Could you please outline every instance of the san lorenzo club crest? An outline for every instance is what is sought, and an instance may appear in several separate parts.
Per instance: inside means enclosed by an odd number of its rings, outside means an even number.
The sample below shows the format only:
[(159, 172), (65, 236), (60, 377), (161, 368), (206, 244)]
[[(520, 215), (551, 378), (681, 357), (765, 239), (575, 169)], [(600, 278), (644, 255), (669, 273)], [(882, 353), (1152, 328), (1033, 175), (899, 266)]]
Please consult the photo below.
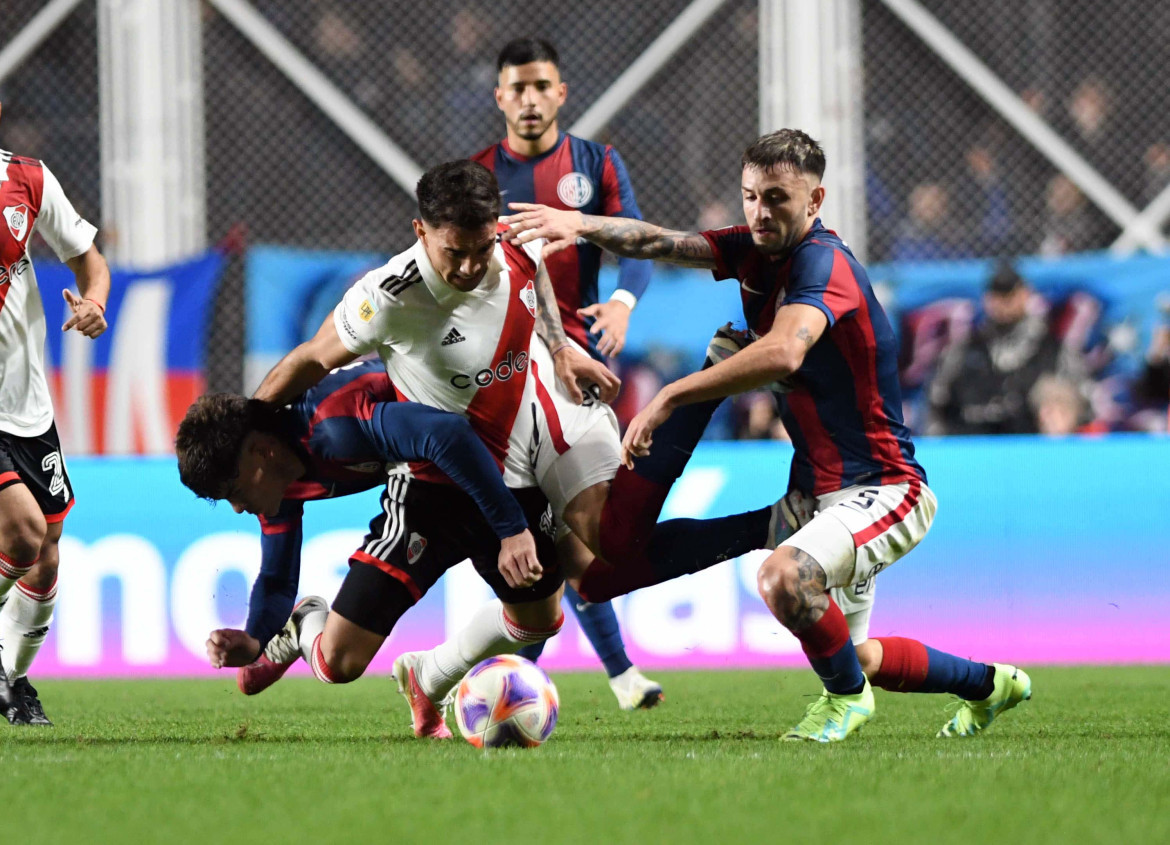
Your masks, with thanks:
[(594, 196), (594, 186), (588, 177), (581, 173), (575, 171), (567, 174), (558, 181), (557, 188), (558, 198), (566, 205), (573, 208), (580, 208), (586, 205)]

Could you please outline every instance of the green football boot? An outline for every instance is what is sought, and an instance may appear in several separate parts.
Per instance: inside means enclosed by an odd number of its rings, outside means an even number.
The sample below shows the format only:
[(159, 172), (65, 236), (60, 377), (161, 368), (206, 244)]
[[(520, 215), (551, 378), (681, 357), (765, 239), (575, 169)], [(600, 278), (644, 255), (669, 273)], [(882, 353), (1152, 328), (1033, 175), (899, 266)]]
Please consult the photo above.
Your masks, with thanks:
[(802, 720), (783, 736), (783, 740), (807, 740), (826, 743), (844, 740), (872, 717), (875, 709), (875, 701), (871, 686), (867, 680), (862, 691), (852, 695), (833, 694), (823, 689), (821, 695), (808, 707)]
[(952, 719), (938, 732), (937, 737), (958, 737), (973, 736), (986, 729), (997, 716), (1031, 697), (1032, 691), (1030, 678), (1025, 672), (1013, 666), (1004, 664), (994, 664), (994, 690), (988, 698), (980, 701), (959, 700), (959, 707)]

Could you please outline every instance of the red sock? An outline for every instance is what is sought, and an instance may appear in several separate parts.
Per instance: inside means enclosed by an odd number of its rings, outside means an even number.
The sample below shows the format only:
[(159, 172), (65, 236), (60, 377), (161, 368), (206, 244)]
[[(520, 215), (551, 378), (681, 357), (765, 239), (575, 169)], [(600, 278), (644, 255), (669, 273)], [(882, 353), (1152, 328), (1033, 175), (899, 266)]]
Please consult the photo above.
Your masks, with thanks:
[(645, 555), (624, 560), (618, 568), (599, 558), (595, 558), (583, 574), (577, 587), (578, 594), (585, 600), (592, 603), (599, 603), (611, 600), (616, 597), (653, 584), (658, 583)]
[(319, 634), (314, 641), (313, 646), (311, 667), (315, 676), (323, 682), (331, 684), (335, 683), (335, 676), (323, 657), (320, 644), (323, 634)]
[(875, 639), (882, 644), (883, 654), (880, 668), (871, 680), (871, 684), (891, 691), (902, 692), (911, 692), (921, 687), (926, 678), (929, 666), (929, 661), (926, 646), (917, 640), (900, 637), (883, 637)]
[(806, 628), (792, 633), (800, 641), (804, 652), (811, 659), (827, 658), (837, 653), (851, 639), (847, 622), (838, 605), (830, 598), (828, 608), (817, 622)]
[(611, 487), (600, 518), (600, 543), (604, 557), (610, 561), (616, 561), (624, 565), (627, 561), (644, 556), (646, 545), (657, 521), (670, 488), (651, 481), (624, 467), (620, 467)]

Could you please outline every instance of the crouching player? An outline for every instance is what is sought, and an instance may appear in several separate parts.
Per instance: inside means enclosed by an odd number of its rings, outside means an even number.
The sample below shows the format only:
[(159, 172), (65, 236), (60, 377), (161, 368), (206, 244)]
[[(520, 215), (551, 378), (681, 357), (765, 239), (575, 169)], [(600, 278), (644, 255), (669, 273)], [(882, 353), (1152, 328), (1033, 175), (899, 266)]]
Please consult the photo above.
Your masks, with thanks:
[[(231, 394), (207, 394), (193, 404), (179, 428), (176, 444), (181, 480), (197, 495), (208, 500), (226, 499), (236, 511), (257, 514), (262, 524), (262, 570), (253, 588), (246, 630), (223, 629), (212, 632), (206, 647), (213, 667), (240, 666), (239, 683), (245, 693), (266, 688), (302, 655), (322, 682), (343, 683), (359, 678), (396, 623), (450, 567), (468, 557), (501, 600), (480, 610), (474, 621), (450, 647), (457, 652), (460, 665), (548, 638), (560, 630), (563, 576), (557, 566), (551, 537), (527, 528), (546, 519), (547, 503), (537, 488), (509, 491), (495, 462), (465, 418), (423, 405), (395, 401), (395, 392), (379, 361), (339, 368), (283, 409)], [(313, 596), (293, 609), (299, 578), (303, 502), (361, 492), (383, 484), (382, 511), (371, 521), (369, 533), (350, 559), (350, 569), (329, 612), (323, 600)], [(411, 705), (416, 736), (450, 737), (441, 714), (417, 688), (413, 671), (398, 680)], [(386, 472), (387, 465), (404, 461), (429, 461), (458, 486), (425, 482)], [(266, 646), (278, 659), (260, 658)]]

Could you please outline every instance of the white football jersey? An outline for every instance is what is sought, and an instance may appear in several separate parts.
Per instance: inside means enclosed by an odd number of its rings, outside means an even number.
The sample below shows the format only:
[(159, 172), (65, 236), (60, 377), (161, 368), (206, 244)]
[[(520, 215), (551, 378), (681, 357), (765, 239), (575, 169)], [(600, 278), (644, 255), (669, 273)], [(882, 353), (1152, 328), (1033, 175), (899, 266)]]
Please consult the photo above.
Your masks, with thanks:
[[(444, 282), (431, 265), (421, 241), (356, 282), (334, 311), (334, 325), (345, 347), (355, 354), (377, 351), (397, 391), (404, 398), (466, 416), (502, 469), (506, 485), (513, 487), (537, 486), (530, 450), (534, 420), (528, 409), (538, 407), (535, 387), (529, 383), (530, 353), (536, 314), (535, 277), (541, 261), (541, 241), (520, 246), (497, 242), (485, 279), (471, 292), (460, 292)], [(434, 469), (413, 468), (418, 477), (435, 481)]]
[(39, 436), (51, 426), (53, 414), (45, 370), (46, 321), (43, 304), (27, 249), (33, 230), (39, 232), (62, 262), (87, 252), (98, 230), (79, 216), (67, 198), (57, 180), (42, 162), (0, 151), (0, 282), (0, 431), (23, 437)]

